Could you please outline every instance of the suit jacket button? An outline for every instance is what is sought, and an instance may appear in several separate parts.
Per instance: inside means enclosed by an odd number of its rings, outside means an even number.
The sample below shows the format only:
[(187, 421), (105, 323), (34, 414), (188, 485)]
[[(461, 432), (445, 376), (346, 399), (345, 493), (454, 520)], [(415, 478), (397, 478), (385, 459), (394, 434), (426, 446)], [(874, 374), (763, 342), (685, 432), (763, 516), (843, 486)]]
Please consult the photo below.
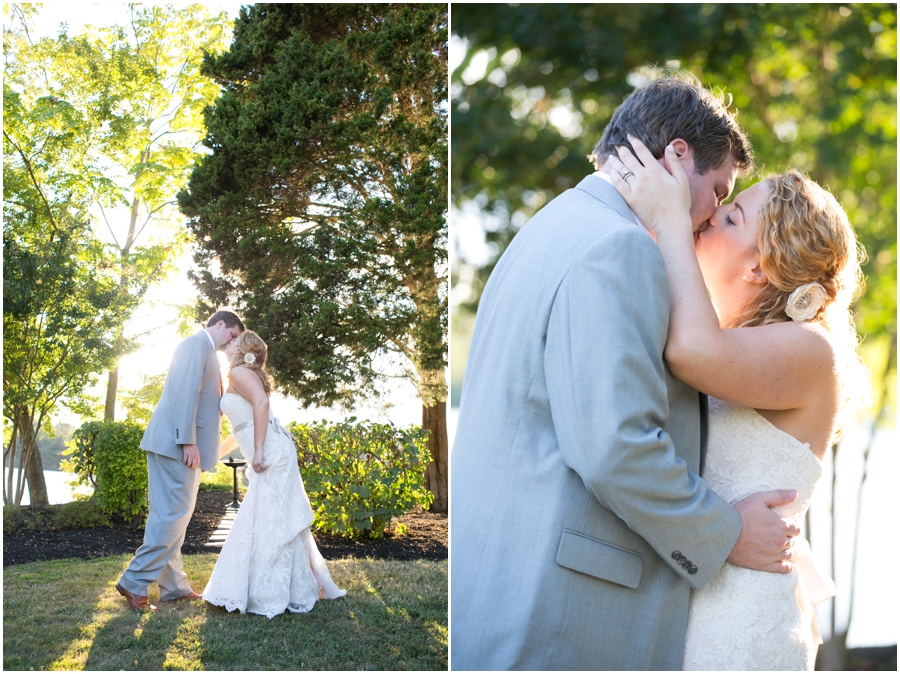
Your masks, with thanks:
[(695, 566), (691, 566), (691, 567), (688, 571), (689, 574), (692, 575), (696, 574), (698, 570), (699, 569)]
[(684, 558), (680, 551), (674, 551), (671, 556), (674, 560), (679, 561)]

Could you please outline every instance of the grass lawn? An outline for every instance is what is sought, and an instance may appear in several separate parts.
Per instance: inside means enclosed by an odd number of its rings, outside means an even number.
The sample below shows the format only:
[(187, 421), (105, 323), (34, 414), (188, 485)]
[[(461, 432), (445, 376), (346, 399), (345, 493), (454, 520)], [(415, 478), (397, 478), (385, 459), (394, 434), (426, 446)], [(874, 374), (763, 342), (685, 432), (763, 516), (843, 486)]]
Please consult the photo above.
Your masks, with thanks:
[[(64, 560), (12, 566), (3, 570), (3, 670), (55, 669), (70, 670), (447, 670), (447, 562), (417, 561), (408, 562), (347, 559), (329, 562), (330, 571), (337, 585), (348, 590), (347, 598), (319, 602), (309, 614), (284, 614), (271, 620), (259, 615), (230, 613), (202, 602), (159, 603), (156, 586), (151, 586), (150, 601), (160, 607), (158, 615), (130, 610), (114, 586), (131, 555), (90, 560)], [(185, 555), (184, 568), (196, 592), (203, 590), (215, 563), (217, 554)]]

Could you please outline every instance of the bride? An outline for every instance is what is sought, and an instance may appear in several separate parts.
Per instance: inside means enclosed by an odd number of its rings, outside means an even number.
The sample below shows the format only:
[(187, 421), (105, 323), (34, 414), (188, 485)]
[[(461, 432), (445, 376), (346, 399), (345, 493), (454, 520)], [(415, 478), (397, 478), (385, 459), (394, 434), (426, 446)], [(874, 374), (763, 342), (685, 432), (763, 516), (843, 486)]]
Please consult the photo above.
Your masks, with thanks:
[[(670, 330), (664, 356), (673, 375), (710, 396), (710, 432), (704, 479), (720, 496), (733, 503), (752, 492), (781, 488), (797, 488), (798, 499), (776, 511), (799, 522), (807, 510), (827, 450), (864, 404), (868, 389), (867, 373), (856, 352), (857, 340), (849, 305), (860, 278), (857, 241), (844, 211), (832, 195), (794, 169), (762, 180), (716, 210), (705, 231), (692, 235), (688, 181), (672, 142), (662, 160), (656, 160), (639, 139), (628, 137), (638, 158), (622, 146), (610, 161), (612, 182), (641, 221), (654, 233), (666, 265), (671, 294)], [(706, 587), (692, 592), (683, 670), (813, 670), (819, 638), (813, 603), (834, 595), (832, 582), (816, 573), (804, 541), (794, 551), (794, 569), (789, 575), (744, 569), (727, 563)]]
[(334, 599), (347, 594), (336, 586), (310, 532), (313, 513), (300, 476), (293, 439), (272, 414), (269, 403), (272, 382), (265, 368), (267, 346), (257, 334), (248, 330), (227, 344), (225, 353), (230, 362), (229, 385), (221, 400), (221, 408), (232, 423), (233, 433), (222, 445), (222, 456), (238, 446), (248, 463), (248, 489), (202, 597), (206, 602), (243, 613), (247, 611), (271, 618), (285, 612), (309, 612), (319, 598)]

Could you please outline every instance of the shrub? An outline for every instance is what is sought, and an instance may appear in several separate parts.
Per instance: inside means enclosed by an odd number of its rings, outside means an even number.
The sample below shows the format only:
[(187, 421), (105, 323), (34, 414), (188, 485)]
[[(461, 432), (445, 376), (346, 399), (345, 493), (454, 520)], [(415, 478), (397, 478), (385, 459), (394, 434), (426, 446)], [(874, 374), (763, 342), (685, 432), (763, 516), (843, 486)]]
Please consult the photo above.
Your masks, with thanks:
[(20, 532), (30, 530), (46, 530), (52, 528), (52, 511), (48, 508), (33, 508), (6, 503), (3, 507), (3, 535), (14, 535)]
[(146, 456), (139, 446), (145, 428), (133, 421), (113, 422), (88, 422), (75, 432), (66, 454), (70, 459), (63, 467), (76, 473), (78, 484), (93, 484), (95, 490), (94, 495), (101, 510), (106, 514), (123, 518), (136, 528), (142, 524), (147, 511), (147, 498), (148, 478)]
[(305, 486), (316, 515), (315, 529), (351, 538), (358, 537), (382, 538), (393, 517), (401, 515), (418, 503), (428, 508), (434, 497), (425, 487), (425, 470), (430, 460), (426, 444), (427, 432), (418, 427), (399, 429), (392, 424), (357, 423), (354, 417), (331, 426), (325, 422), (306, 424), (290, 424), (290, 430), (297, 441), (299, 463)]
[(96, 490), (94, 459), (94, 446), (97, 434), (104, 427), (104, 422), (87, 422), (75, 431), (63, 455), (69, 457), (61, 462), (61, 468), (66, 471), (75, 474), (74, 485), (90, 485)]
[(107, 527), (112, 526), (109, 517), (100, 507), (95, 499), (79, 500), (58, 506), (53, 521), (53, 530), (64, 530), (78, 528), (88, 528)]
[(26, 531), (56, 531), (77, 528), (86, 528), (107, 527), (111, 525), (110, 519), (99, 507), (95, 500), (91, 498), (60, 505), (56, 504), (41, 508), (32, 508), (28, 506), (4, 505), (3, 512), (4, 516), (3, 531), (4, 535), (14, 535)]

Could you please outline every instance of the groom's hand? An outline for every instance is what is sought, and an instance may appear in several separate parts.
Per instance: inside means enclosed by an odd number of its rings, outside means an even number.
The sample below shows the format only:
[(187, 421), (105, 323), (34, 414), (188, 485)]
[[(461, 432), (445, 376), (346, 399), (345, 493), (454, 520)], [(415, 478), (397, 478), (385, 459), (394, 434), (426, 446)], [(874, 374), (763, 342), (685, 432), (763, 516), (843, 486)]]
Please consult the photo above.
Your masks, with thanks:
[(199, 467), (200, 461), (200, 455), (198, 446), (195, 444), (190, 445), (182, 445), (184, 454), (183, 463), (191, 468), (195, 468)]
[(742, 517), (742, 529), (738, 539), (727, 559), (734, 565), (757, 570), (781, 573), (790, 573), (794, 567), (790, 562), (794, 538), (800, 533), (800, 529), (794, 522), (775, 513), (772, 508), (793, 502), (798, 495), (795, 490), (778, 490), (774, 491), (754, 493), (733, 505)]

